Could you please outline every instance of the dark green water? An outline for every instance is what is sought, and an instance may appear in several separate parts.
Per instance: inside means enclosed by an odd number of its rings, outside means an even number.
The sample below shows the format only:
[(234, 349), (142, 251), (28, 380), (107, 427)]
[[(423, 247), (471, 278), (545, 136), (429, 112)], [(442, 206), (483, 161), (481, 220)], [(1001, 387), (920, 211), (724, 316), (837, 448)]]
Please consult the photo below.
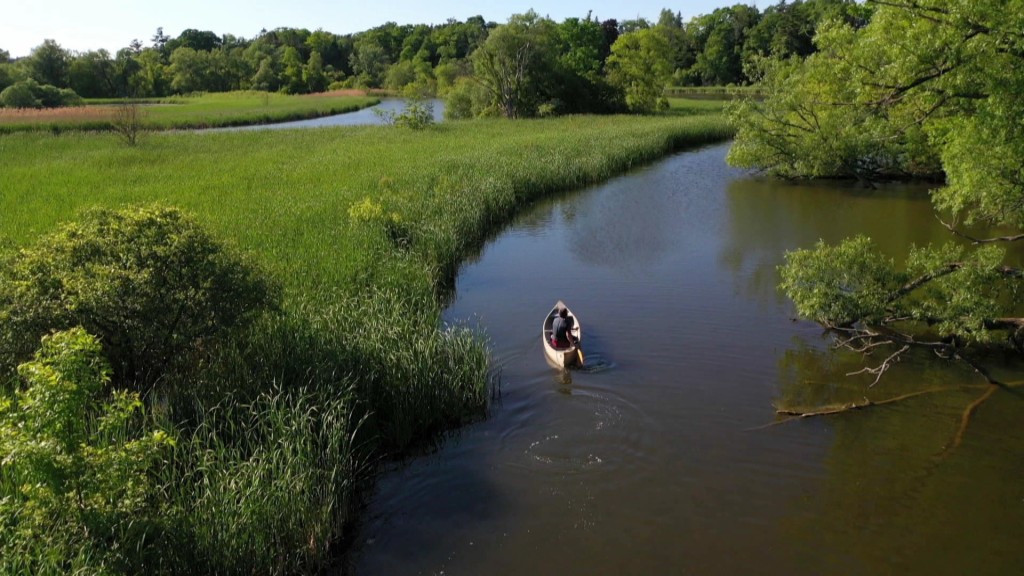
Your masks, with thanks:
[[(478, 325), (489, 334), (504, 383), (488, 419), (461, 430), (433, 453), (395, 467), (381, 478), (357, 537), (351, 568), (358, 575), (699, 574), (1024, 574), (1024, 397), (998, 392), (976, 412), (961, 446), (950, 450), (965, 407), (984, 392), (983, 381), (970, 371), (927, 356), (910, 356), (870, 390), (871, 377), (845, 376), (863, 365), (859, 356), (833, 354), (817, 325), (791, 321), (792, 307), (775, 289), (784, 251), (863, 232), (896, 256), (910, 244), (945, 241), (949, 234), (934, 220), (924, 188), (902, 186), (870, 191), (838, 185), (793, 185), (757, 178), (725, 166), (726, 145), (682, 154), (608, 183), (538, 206), (512, 225), (461, 271), (448, 319)], [(556, 300), (565, 300), (581, 319), (587, 369), (562, 375), (546, 364), (539, 339), (542, 318)], [(934, 387), (951, 389), (891, 405), (843, 415), (775, 424), (775, 403), (808, 405), (885, 398)], [(1022, 365), (996, 360), (997, 375), (1009, 381), (1024, 379)]]

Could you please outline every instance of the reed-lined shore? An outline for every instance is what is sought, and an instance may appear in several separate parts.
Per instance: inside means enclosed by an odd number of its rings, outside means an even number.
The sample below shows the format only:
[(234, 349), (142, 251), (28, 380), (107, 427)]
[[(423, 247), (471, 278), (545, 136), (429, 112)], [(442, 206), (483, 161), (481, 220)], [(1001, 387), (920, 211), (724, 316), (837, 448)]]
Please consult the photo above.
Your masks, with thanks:
[[(444, 326), (440, 318), (447, 290), (462, 260), (479, 249), (487, 238), (536, 199), (595, 183), (679, 150), (729, 138), (733, 133), (721, 115), (678, 103), (676, 116), (586, 116), (524, 121), (487, 120), (445, 123), (420, 131), (383, 127), (208, 133), (153, 133), (131, 148), (111, 134), (18, 133), (0, 137), (0, 168), (6, 188), (0, 203), (0, 243), (15, 251), (90, 207), (118, 208), (156, 203), (180, 208), (221, 240), (251, 255), (284, 289), (282, 307), (205, 349), (193, 365), (174, 374), (174, 398), (146, 404), (146, 426), (161, 428), (177, 438), (172, 457), (159, 466), (157, 488), (164, 504), (144, 535), (119, 531), (116, 552), (106, 549), (110, 539), (62, 537), (82, 532), (62, 527), (4, 550), (4, 569), (32, 571), (94, 569), (98, 563), (114, 571), (168, 571), (178, 573), (292, 573), (312, 571), (330, 561), (351, 525), (352, 498), (372, 475), (375, 461), (404, 451), (484, 413), (493, 379), (484, 336), (462, 326)], [(0, 484), (4, 493), (18, 488)]]

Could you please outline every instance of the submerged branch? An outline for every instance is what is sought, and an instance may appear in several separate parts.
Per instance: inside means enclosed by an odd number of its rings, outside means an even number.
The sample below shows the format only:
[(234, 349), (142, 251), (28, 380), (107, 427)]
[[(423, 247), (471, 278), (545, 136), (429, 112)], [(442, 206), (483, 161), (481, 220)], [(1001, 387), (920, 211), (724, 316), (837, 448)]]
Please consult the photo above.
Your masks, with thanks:
[(755, 429), (765, 428), (798, 419), (835, 415), (851, 411), (890, 404), (929, 394), (958, 390), (960, 387), (949, 386), (926, 389), (886, 399), (875, 401), (865, 398), (861, 401), (835, 405), (823, 406), (808, 410), (777, 408), (775, 414), (789, 417), (773, 422)]
[(984, 393), (965, 408), (961, 416), (961, 422), (951, 444), (945, 448), (940, 456), (946, 457), (961, 445), (974, 413), (983, 403), (989, 399), (1000, 386), (996, 384), (990, 384)]

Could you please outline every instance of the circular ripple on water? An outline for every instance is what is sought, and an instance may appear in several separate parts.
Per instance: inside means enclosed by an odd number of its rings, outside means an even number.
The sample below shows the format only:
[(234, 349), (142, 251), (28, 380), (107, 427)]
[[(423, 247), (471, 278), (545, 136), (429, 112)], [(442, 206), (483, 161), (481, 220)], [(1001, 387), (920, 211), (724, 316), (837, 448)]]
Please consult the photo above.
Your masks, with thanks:
[(506, 438), (510, 446), (517, 446), (522, 452), (517, 464), (532, 470), (566, 474), (599, 472), (612, 473), (621, 469), (628, 469), (631, 475), (650, 467), (644, 464), (652, 436), (650, 419), (637, 407), (618, 395), (607, 391), (575, 389), (566, 394), (554, 391), (543, 400), (550, 409), (538, 414), (513, 434), (514, 438)]

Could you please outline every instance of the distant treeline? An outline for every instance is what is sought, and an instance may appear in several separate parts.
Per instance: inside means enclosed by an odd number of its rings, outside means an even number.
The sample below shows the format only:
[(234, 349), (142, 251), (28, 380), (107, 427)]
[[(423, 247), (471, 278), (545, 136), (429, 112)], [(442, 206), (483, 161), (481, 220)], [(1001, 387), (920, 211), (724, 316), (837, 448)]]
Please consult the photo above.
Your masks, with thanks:
[[(444, 95), (463, 78), (479, 77), (489, 65), (498, 66), (511, 82), (482, 83), (493, 91), (518, 92), (531, 102), (515, 115), (534, 115), (548, 108), (557, 111), (593, 110), (630, 102), (623, 88), (637, 79), (629, 75), (646, 74), (656, 87), (745, 85), (756, 81), (757, 60), (805, 57), (816, 50), (812, 40), (820, 22), (838, 18), (859, 28), (869, 21), (871, 9), (852, 0), (784, 0), (762, 11), (740, 3), (684, 22), (680, 14), (664, 9), (655, 23), (644, 19), (599, 21), (589, 15), (557, 23), (532, 12), (513, 16), (502, 26), (476, 15), (463, 22), (451, 19), (443, 25), (400, 25), (390, 22), (360, 33), (340, 35), (322, 30), (279, 28), (250, 39), (189, 28), (173, 39), (158, 28), (148, 46), (136, 39), (113, 55), (105, 50), (77, 52), (62, 47), (56, 40), (47, 39), (24, 58), (14, 60), (0, 48), (0, 93), (25, 81), (72, 91), (83, 98), (157, 97), (194, 92), (257, 90), (296, 94), (321, 92), (332, 88), (382, 88), (416, 94)], [(17, 100), (0, 98), (0, 105), (24, 107), (49, 105), (21, 85)], [(654, 63), (647, 72), (631, 69), (630, 60)], [(615, 65), (615, 44), (630, 55)], [(489, 59), (473, 53), (493, 43)], [(490, 107), (507, 114), (506, 106), (492, 98)], [(511, 33), (495, 38), (497, 30), (519, 27)]]

